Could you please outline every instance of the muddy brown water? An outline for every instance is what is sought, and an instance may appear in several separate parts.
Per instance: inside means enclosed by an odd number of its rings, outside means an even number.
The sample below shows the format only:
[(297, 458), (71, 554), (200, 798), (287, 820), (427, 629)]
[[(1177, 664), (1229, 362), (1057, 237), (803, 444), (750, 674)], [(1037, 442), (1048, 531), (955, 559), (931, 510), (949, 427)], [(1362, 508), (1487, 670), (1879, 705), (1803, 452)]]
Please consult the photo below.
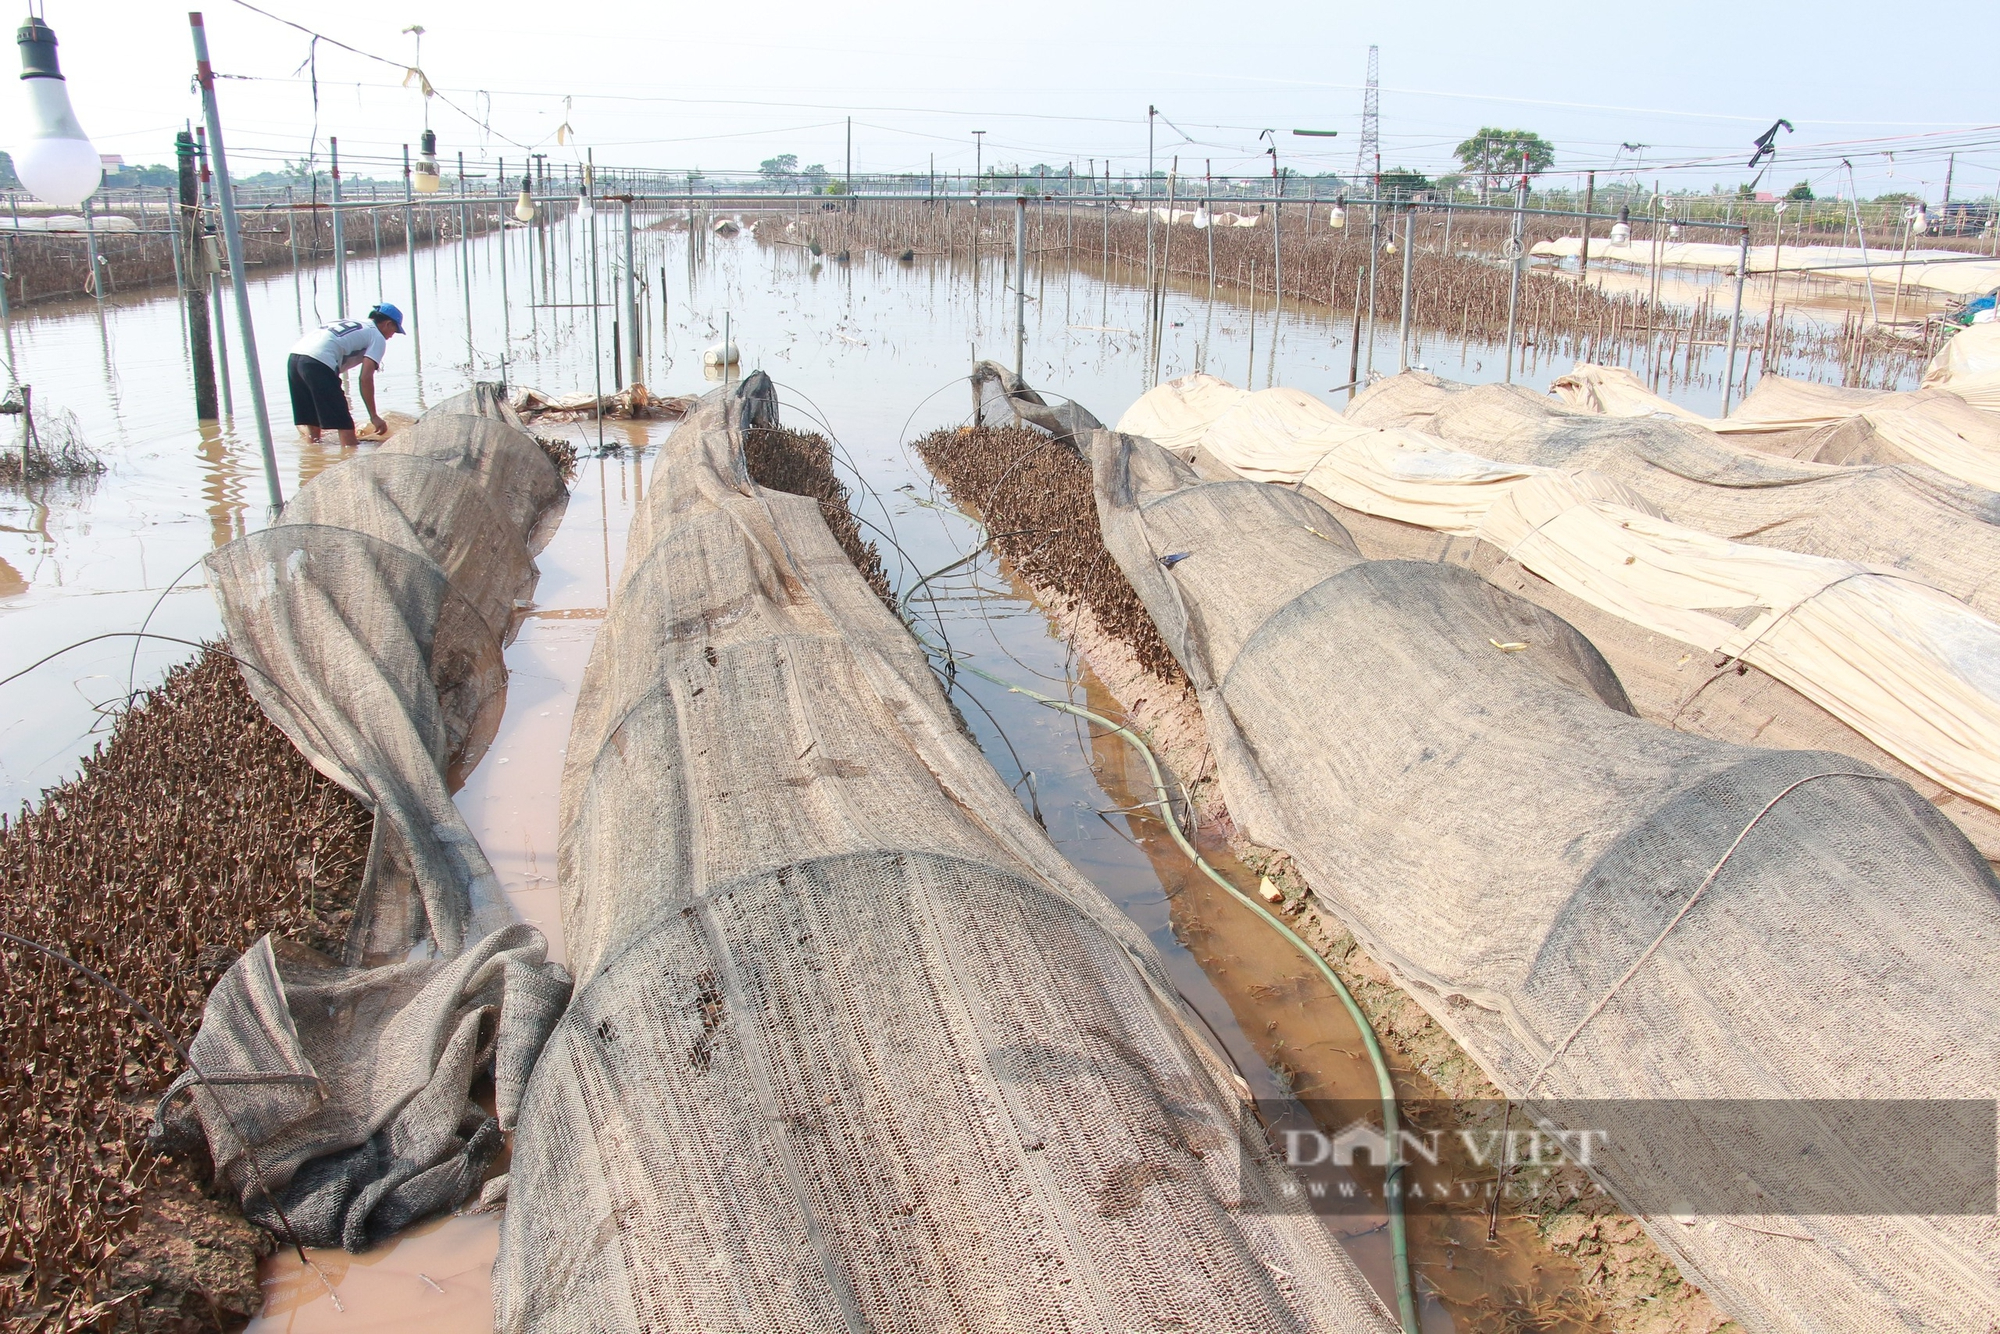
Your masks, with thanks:
[[(173, 300), (144, 296), (37, 309), (6, 329), (7, 355), (40, 404), (68, 409), (111, 468), (94, 486), (0, 494), (0, 677), (89, 636), (150, 628), (182, 640), (216, 634), (219, 623), (199, 571), (202, 554), (268, 521), (240, 350), (230, 348), (237, 415), (221, 425), (193, 422), (185, 346)], [(974, 356), (1011, 357), (1013, 299), (999, 262), (906, 265), (864, 255), (845, 266), (714, 237), (690, 266), (684, 232), (642, 232), (645, 377), (656, 393), (700, 392), (699, 355), (728, 321), (747, 362), (774, 375), (788, 424), (831, 434), (858, 513), (898, 589), (961, 558), (983, 538), (934, 485), (905, 443), (926, 430), (964, 421), (970, 401), (963, 377)], [(1373, 1098), (1374, 1077), (1344, 1011), (1292, 948), (1193, 870), (1141, 804), (1151, 792), (1127, 747), (1067, 717), (960, 672), (956, 699), (987, 756), (1043, 820), (1055, 844), (1149, 933), (1185, 996), (1264, 1104), (1300, 1096)], [(567, 514), (540, 562), (541, 582), (507, 654), (510, 688), (498, 736), (457, 797), (519, 911), (562, 945), (555, 882), (556, 792), (576, 689), (623, 558), (626, 533), (666, 423), (561, 426), (583, 452)], [(409, 419), (478, 375), (559, 391), (592, 388), (594, 340), (611, 388), (609, 324), (591, 330), (588, 301), (587, 236), (577, 224), (547, 235), (516, 232), (421, 254), (413, 323), (424, 339), (393, 342), (379, 387), (391, 422)], [(317, 1275), (282, 1256), (269, 1262), (263, 1330), (488, 1330), (496, 1217), (439, 1219), (363, 1256), (316, 1252)], [(84, 646), (0, 689), (0, 801), (21, 802), (73, 769), (133, 683), (142, 688), (190, 650), (174, 644), (114, 639)], [(1144, 292), (1069, 271), (1031, 274), (1027, 376), (1113, 420), (1150, 384)], [(1411, 1236), (1429, 1330), (1609, 1328), (1537, 1315), (1575, 1276), (1508, 1219), (1491, 1245), (1482, 1220), (1415, 1218)], [(1105, 712), (1120, 711), (1009, 570), (985, 559), (931, 582), (911, 606), (922, 625), (995, 674)], [(1255, 377), (1326, 395), (1346, 378), (1346, 319), (1237, 307), (1171, 291), (1159, 374), (1247, 366), (1255, 337)], [(264, 277), (251, 285), (286, 494), (349, 452), (302, 443), (283, 423), (282, 353), (301, 325), (332, 314), (325, 271)], [(1391, 1301), (1387, 1236), (1378, 1219), (1338, 1222), (1346, 1246)], [(353, 264), (349, 277), (364, 299), (410, 297), (402, 265)], [(1499, 358), (1475, 348), (1468, 365), (1437, 368), (1455, 377), (1491, 379)], [(1246, 889), (1257, 879), (1213, 846), (1205, 855)], [(504, 307), (497, 282), (501, 245), (512, 268)], [(460, 272), (474, 273), (469, 341)], [(1393, 328), (1376, 359), (1393, 365)]]

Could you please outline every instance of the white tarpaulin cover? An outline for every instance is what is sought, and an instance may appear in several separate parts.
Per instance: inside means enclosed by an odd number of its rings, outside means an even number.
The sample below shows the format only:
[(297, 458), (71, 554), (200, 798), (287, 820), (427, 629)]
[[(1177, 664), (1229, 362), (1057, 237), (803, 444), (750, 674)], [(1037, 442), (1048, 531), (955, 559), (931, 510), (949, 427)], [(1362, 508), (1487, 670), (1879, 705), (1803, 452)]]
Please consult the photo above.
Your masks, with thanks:
[(1174, 382), (1149, 391), (1118, 424), (1122, 434), (1148, 424), (1183, 442), (1196, 436), (1203, 451), (1246, 477), (1305, 485), (1345, 507), (1382, 518), (1480, 538), (1553, 585), (1605, 611), (1688, 645), (1747, 661), (1796, 690), (1918, 772), (1989, 806), (2000, 805), (2000, 629), (1955, 598), (1883, 568), (1731, 542), (1660, 518), (1635, 492), (1602, 474), (1498, 463), (1448, 449), (1437, 439), (1409, 429), (1371, 430), (1356, 426), (1310, 395), (1278, 388), (1232, 398), (1226, 385)]
[(1985, 321), (1963, 327), (1947, 340), (1926, 369), (1921, 382), (1924, 388), (1948, 390), (1983, 410), (2000, 414), (2000, 321)]
[[(1750, 246), (1748, 272), (1755, 273), (1813, 271), (1819, 276), (1886, 286), (1901, 283), (1958, 296), (1985, 294), (2000, 286), (2000, 259), (1982, 260), (1957, 251), (1913, 250), (1904, 261), (1899, 250), (1861, 250), (1855, 247), (1788, 246)], [(1625, 245), (1614, 245), (1607, 238), (1592, 237), (1589, 251), (1591, 259), (1646, 267), (1657, 263), (1662, 267), (1734, 270), (1739, 262), (1739, 247), (1733, 244), (1637, 240)], [(1565, 237), (1536, 243), (1530, 252), (1534, 257), (1572, 259), (1582, 255), (1581, 237)]]
[(1730, 416), (1707, 419), (1652, 392), (1628, 368), (1582, 363), (1553, 382), (1552, 392), (1567, 405), (1612, 416), (1637, 417), (1662, 415), (1703, 425), (1720, 434), (1750, 437), (1788, 437), (1776, 451), (1830, 463), (1916, 462), (1992, 490), (2000, 490), (2000, 416), (1979, 410), (1947, 384), (1906, 392), (1843, 388), (1766, 375)]

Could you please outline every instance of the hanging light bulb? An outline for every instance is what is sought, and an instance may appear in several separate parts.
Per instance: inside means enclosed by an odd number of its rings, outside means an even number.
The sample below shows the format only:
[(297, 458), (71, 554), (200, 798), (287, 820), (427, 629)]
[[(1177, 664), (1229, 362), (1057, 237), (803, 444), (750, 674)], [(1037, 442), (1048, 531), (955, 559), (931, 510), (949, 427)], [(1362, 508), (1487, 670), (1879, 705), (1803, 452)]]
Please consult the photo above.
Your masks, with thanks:
[(1394, 256), (1397, 252), (1397, 248), (1395, 240), (1391, 239), (1384, 243), (1383, 251), (1385, 255)]
[(1912, 234), (1920, 236), (1926, 234), (1928, 230), (1928, 221), (1927, 212), (1924, 206), (1920, 204), (1912, 208), (1909, 213)]
[(434, 131), (427, 129), (422, 133), (420, 153), (414, 167), (413, 180), (414, 190), (419, 193), (438, 193), (441, 182), (439, 168), (436, 158), (436, 135)]
[(1346, 225), (1346, 213), (1344, 205), (1344, 195), (1336, 200), (1330, 211), (1328, 219), (1330, 228), (1337, 231), (1343, 229)]
[(592, 164), (586, 163), (581, 172), (579, 191), (579, 216), (586, 221), (593, 217), (594, 213), (593, 193), (594, 171)]
[(102, 160), (76, 120), (58, 63), (56, 35), (40, 18), (30, 17), (17, 33), (33, 126), (31, 136), (17, 146), (12, 154), (15, 171), (23, 186), (37, 198), (56, 206), (77, 207), (99, 187), (103, 172)]
[(1681, 235), (1681, 228), (1679, 224), (1670, 224), (1668, 231), (1668, 238), (1671, 240), (1678, 240)]
[(1631, 234), (1629, 205), (1621, 206), (1618, 222), (1614, 224), (1610, 232), (1610, 243), (1615, 246), (1624, 246), (1630, 244)]
[(513, 211), (515, 218), (524, 224), (533, 221), (536, 215), (536, 208), (532, 198), (532, 185), (531, 178), (524, 176), (521, 181), (520, 195)]

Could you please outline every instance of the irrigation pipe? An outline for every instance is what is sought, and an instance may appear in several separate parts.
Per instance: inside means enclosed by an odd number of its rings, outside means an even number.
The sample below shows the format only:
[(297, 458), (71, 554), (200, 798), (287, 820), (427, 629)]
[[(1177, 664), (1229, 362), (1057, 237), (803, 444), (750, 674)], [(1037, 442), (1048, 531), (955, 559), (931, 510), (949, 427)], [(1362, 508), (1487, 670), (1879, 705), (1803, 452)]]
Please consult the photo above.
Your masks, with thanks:
[[(1398, 1100), (1384, 1054), (1374, 1030), (1349, 988), (1321, 955), (1261, 903), (1220, 874), (1189, 841), (1173, 811), (1166, 781), (1156, 757), (1143, 739), (1127, 727), (1086, 708), (1010, 682), (969, 663), (962, 663), (966, 670), (1014, 694), (1023, 695), (1047, 707), (1075, 715), (1117, 734), (1134, 748), (1145, 763), (1156, 794), (1154, 808), (1179, 847), (1198, 869), (1237, 901), (1252, 911), (1314, 965), (1338, 996), (1360, 1034), (1375, 1071), (1383, 1112), (1385, 1137), (1393, 1144), (1399, 1135)], [(1407, 1228), (1402, 1199), (1397, 1189), (1402, 1163), (1390, 1163), (1385, 1179), (1385, 1202), (1391, 1238), (1400, 1322), (1404, 1334), (1421, 1334), (1409, 1257)]]

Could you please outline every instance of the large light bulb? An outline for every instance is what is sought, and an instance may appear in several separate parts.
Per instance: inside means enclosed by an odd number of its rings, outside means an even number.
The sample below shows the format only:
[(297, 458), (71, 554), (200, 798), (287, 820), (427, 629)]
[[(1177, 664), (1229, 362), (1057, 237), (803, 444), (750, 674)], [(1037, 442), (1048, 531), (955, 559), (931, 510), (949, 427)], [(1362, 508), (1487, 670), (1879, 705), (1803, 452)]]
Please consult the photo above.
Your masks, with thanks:
[(64, 207), (77, 207), (99, 187), (103, 173), (102, 160), (76, 120), (56, 55), (57, 38), (41, 19), (30, 17), (17, 33), (24, 68), (21, 77), (29, 97), (33, 133), (12, 152), (15, 171), (26, 190), (45, 202)]
[(420, 154), (413, 171), (413, 186), (416, 193), (438, 193), (441, 183), (439, 169), (436, 160), (436, 132), (427, 129), (422, 133)]
[(1344, 206), (1340, 203), (1336, 203), (1332, 208), (1329, 214), (1328, 221), (1330, 228), (1334, 230), (1342, 230), (1346, 225), (1346, 212)]
[(536, 215), (536, 208), (532, 198), (530, 177), (522, 177), (520, 195), (513, 211), (517, 220), (523, 223), (532, 222)]

